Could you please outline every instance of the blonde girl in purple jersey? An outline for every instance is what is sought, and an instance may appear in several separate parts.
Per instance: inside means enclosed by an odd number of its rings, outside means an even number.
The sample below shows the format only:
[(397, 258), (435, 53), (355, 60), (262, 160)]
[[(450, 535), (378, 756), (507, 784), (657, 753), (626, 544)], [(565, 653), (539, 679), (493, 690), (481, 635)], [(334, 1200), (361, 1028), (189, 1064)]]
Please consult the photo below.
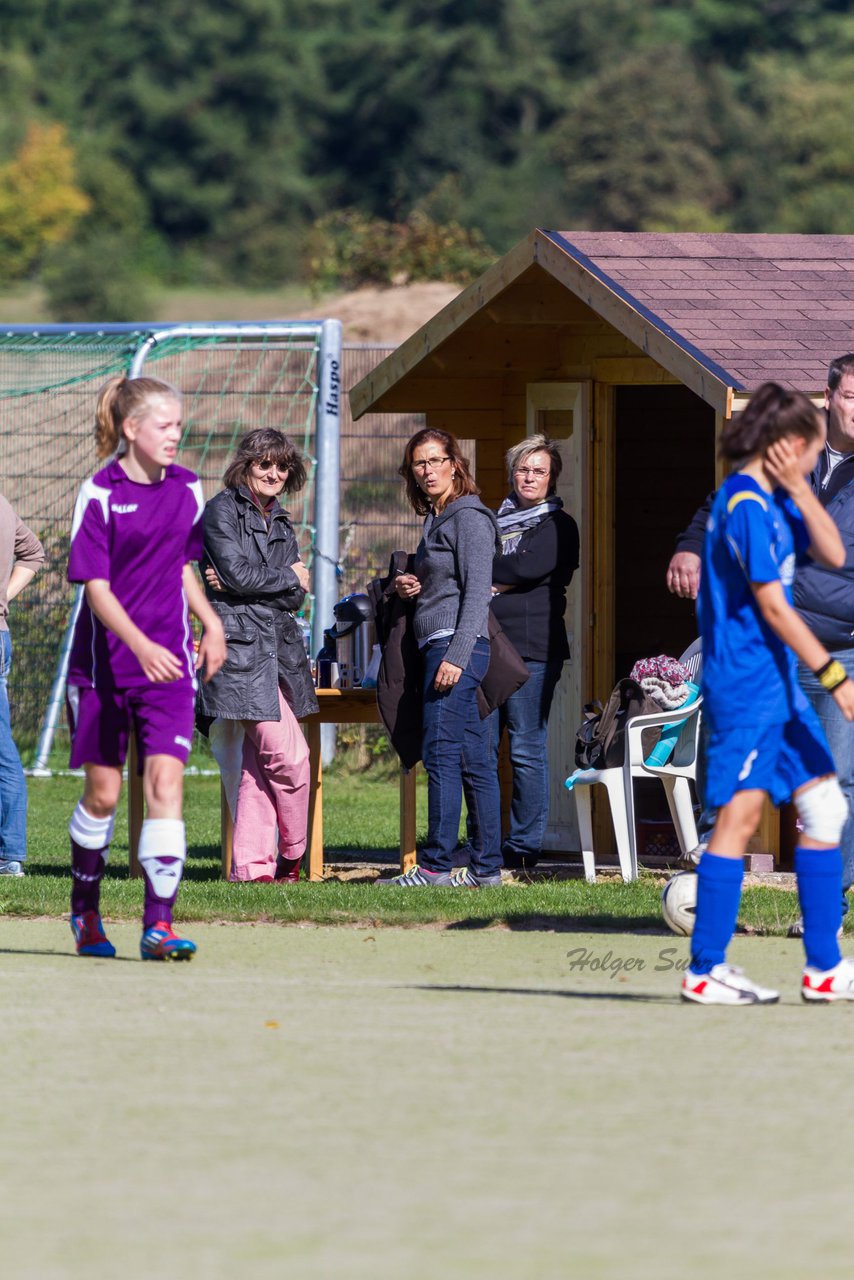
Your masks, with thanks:
[[(82, 486), (75, 508), (69, 556), (68, 581), (85, 584), (85, 597), (75, 629), (68, 678), (68, 708), (72, 737), (71, 766), (85, 768), (84, 794), (71, 819), (72, 872), (71, 925), (79, 955), (112, 957), (116, 951), (104, 934), (99, 912), (100, 882), (105, 869), (130, 732), (136, 732), (146, 807), (138, 854), (145, 879), (145, 902), (140, 950), (143, 960), (190, 959), (196, 946), (172, 930), (172, 912), (187, 852), (182, 812), (183, 772), (191, 748), (197, 669), (209, 680), (222, 667), (226, 652), (223, 628), (197, 581), (191, 562), (201, 557), (203, 496), (197, 476), (174, 463), (181, 437), (181, 394), (158, 379), (113, 377), (99, 391), (96, 414), (96, 442), (106, 466)], [(194, 655), (190, 611), (205, 628), (198, 653)]]

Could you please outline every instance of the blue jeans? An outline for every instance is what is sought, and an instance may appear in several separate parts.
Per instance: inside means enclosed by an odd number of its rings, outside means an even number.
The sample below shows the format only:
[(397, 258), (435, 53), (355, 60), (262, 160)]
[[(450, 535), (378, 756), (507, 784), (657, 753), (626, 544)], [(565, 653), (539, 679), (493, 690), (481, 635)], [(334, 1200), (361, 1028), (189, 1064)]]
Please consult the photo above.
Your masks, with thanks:
[(8, 631), (0, 631), (0, 859), (26, 860), (26, 839), (27, 799), (26, 782), (18, 752), (12, 737), (7, 686), (7, 679), (11, 669), (12, 651), (11, 637)]
[(450, 644), (447, 638), (429, 643), (424, 650), (422, 759), (428, 778), (428, 831), (420, 856), (421, 865), (431, 871), (447, 871), (452, 868), (457, 847), (463, 792), (471, 821), (472, 867), (481, 875), (497, 874), (501, 867), (500, 834), (500, 798), (498, 778), (490, 757), (488, 722), (480, 720), (476, 692), (489, 664), (489, 639), (478, 638), (470, 659), (457, 684), (445, 692), (435, 691), (434, 678)]
[[(824, 689), (812, 671), (799, 662), (798, 673), (800, 684), (819, 718), (835, 763), (838, 780), (848, 802), (849, 814), (842, 832), (840, 843), (843, 866), (843, 892), (847, 892), (854, 883), (854, 726), (845, 719), (833, 696)], [(854, 648), (831, 651), (831, 657), (840, 662), (850, 678), (854, 679)]]
[(505, 726), (508, 732), (510, 758), (513, 770), (513, 784), (509, 831), (503, 842), (503, 857), (507, 866), (535, 863), (542, 850), (542, 842), (548, 818), (549, 798), (549, 765), (547, 743), (547, 724), (555, 689), (564, 663), (525, 660), (531, 675), (528, 681), (489, 717), (491, 736), (491, 768), (497, 775), (500, 738)]

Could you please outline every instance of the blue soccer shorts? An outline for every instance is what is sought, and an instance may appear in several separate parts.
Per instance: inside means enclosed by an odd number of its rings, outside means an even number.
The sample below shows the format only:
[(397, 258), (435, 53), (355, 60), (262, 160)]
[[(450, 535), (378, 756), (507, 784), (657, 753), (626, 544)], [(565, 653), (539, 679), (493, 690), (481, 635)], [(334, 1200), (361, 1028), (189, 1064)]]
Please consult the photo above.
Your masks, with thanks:
[(740, 790), (764, 790), (776, 806), (785, 802), (803, 785), (815, 778), (835, 773), (835, 765), (819, 721), (812, 707), (808, 704), (796, 712), (788, 721), (767, 726), (738, 726), (712, 731), (708, 742), (706, 774), (705, 805), (721, 808)]

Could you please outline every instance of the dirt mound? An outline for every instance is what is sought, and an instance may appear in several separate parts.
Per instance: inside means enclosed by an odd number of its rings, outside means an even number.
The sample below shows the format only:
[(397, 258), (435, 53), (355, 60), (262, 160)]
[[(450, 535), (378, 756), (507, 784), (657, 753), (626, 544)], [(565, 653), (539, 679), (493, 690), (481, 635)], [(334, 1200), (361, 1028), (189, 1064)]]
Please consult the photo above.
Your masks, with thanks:
[(330, 317), (340, 319), (344, 327), (344, 341), (353, 342), (400, 344), (460, 293), (460, 285), (441, 282), (423, 282), (383, 289), (375, 288), (363, 288), (352, 292), (326, 297), (321, 305), (306, 313), (305, 318), (317, 319)]

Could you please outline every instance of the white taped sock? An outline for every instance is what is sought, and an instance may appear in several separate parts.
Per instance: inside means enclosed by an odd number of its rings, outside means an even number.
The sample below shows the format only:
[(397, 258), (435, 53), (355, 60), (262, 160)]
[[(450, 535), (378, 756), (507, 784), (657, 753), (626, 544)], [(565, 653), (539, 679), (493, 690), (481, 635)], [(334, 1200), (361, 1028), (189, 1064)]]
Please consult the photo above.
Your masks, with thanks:
[(139, 844), (139, 862), (156, 897), (167, 901), (174, 898), (181, 879), (186, 853), (185, 823), (178, 819), (146, 819), (142, 825)]
[(112, 839), (115, 821), (115, 813), (106, 818), (95, 818), (85, 810), (81, 801), (77, 805), (72, 815), (69, 825), (70, 838), (83, 848), (95, 850), (103, 849), (105, 862), (107, 857), (107, 847)]

